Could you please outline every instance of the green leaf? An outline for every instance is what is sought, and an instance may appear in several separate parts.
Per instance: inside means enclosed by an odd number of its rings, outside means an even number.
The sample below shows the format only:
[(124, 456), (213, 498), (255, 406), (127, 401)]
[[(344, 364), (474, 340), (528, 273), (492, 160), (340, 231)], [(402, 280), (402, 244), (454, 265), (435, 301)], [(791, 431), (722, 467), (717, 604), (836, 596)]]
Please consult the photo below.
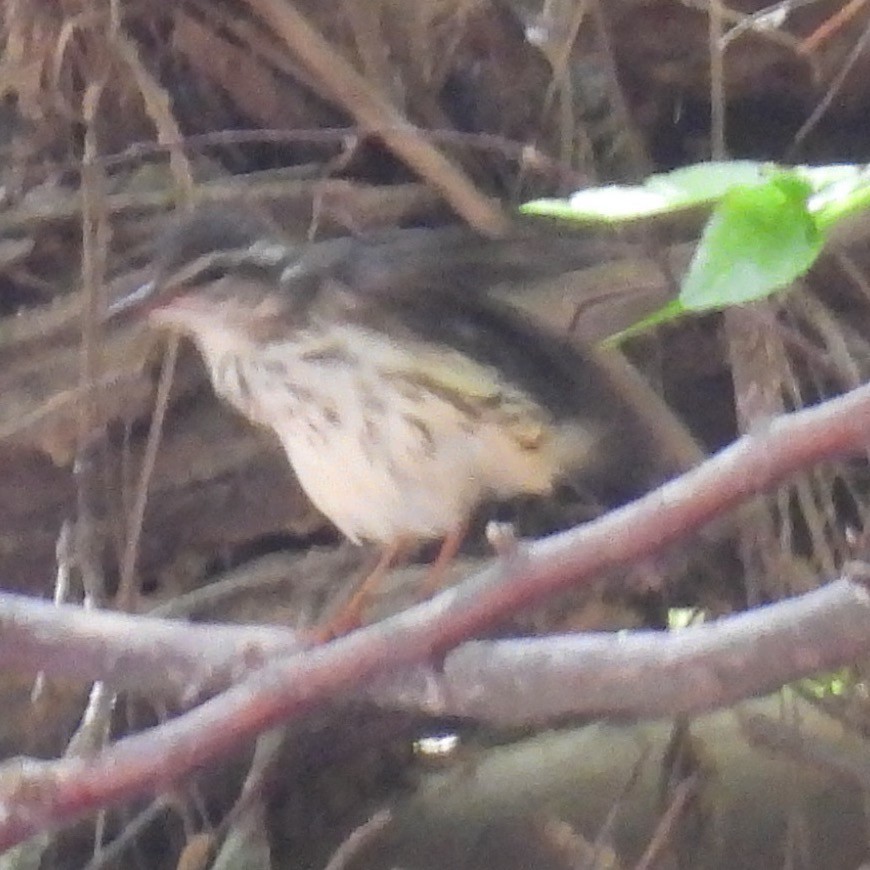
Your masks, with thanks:
[(579, 191), (566, 200), (538, 200), (522, 205), (521, 212), (573, 220), (615, 223), (654, 216), (714, 203), (736, 185), (762, 184), (769, 165), (752, 161), (701, 163), (671, 171), (652, 175), (640, 186), (609, 185)]
[(580, 191), (566, 200), (541, 200), (524, 205), (521, 211), (579, 222), (617, 224), (703, 206), (716, 205), (682, 284), (681, 297), (611, 339), (611, 344), (692, 312), (715, 310), (761, 299), (787, 286), (808, 270), (818, 256), (830, 229), (854, 213), (870, 209), (870, 166), (841, 165), (784, 167), (751, 161), (703, 163), (651, 176), (640, 186), (613, 185)]
[(680, 298), (686, 309), (694, 311), (717, 309), (761, 299), (786, 286), (810, 267), (820, 252), (825, 238), (808, 209), (808, 199), (812, 189), (810, 182), (795, 172), (778, 171), (759, 186), (736, 186), (725, 195), (711, 216), (683, 283)]
[(521, 212), (577, 221), (616, 223), (645, 218), (716, 203), (735, 186), (758, 186), (766, 184), (775, 173), (791, 175), (809, 183), (813, 194), (808, 210), (817, 216), (817, 224), (824, 228), (847, 214), (870, 206), (870, 168), (851, 164), (837, 164), (821, 166), (798, 166), (784, 170), (771, 163), (744, 161), (711, 161), (652, 175), (641, 185), (608, 185), (580, 190), (567, 199), (545, 199), (533, 201), (521, 206)]
[(810, 211), (815, 217), (817, 225), (824, 231), (845, 218), (870, 207), (870, 168), (851, 165), (838, 165), (823, 167), (799, 167), (798, 171), (802, 172), (814, 185), (814, 194), (810, 199), (808, 205)]

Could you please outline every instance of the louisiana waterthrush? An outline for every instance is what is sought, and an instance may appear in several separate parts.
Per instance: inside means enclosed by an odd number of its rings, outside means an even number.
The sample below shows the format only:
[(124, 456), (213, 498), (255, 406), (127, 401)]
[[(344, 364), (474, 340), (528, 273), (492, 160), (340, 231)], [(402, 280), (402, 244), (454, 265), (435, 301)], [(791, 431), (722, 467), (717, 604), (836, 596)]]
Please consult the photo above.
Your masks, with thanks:
[(619, 466), (621, 477), (630, 476), (642, 450), (596, 361), (565, 341), (548, 334), (485, 292), (494, 281), (576, 269), (590, 262), (590, 251), (577, 239), (543, 234), (490, 242), (462, 229), (401, 230), (366, 239), (342, 238), (295, 247), (280, 240), (253, 216), (226, 211), (206, 210), (180, 220), (158, 244), (152, 281), (113, 306), (112, 313), (146, 310), (153, 325), (190, 336), (202, 355), (216, 392), (249, 419), (275, 431), (301, 484), (313, 503), (353, 542), (372, 542), (391, 555), (399, 545), (437, 539), (453, 540), (482, 500), (546, 493), (564, 476)]

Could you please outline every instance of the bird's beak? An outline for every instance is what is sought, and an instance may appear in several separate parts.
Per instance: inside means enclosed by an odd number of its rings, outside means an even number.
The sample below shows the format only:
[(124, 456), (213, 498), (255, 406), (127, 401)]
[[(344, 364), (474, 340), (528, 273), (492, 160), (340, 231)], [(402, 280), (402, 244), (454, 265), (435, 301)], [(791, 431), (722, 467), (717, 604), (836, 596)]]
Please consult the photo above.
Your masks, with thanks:
[(116, 300), (107, 307), (104, 321), (113, 321), (147, 314), (156, 299), (156, 293), (158, 286), (156, 281), (152, 280), (141, 285), (129, 293)]

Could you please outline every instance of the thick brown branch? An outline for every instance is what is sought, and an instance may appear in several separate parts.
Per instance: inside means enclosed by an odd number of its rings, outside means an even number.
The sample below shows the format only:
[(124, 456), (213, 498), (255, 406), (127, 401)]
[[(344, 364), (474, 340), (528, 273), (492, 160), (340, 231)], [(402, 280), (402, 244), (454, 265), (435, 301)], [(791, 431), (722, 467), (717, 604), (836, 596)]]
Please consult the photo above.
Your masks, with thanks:
[(114, 688), (191, 703), (207, 692), (218, 690), (268, 658), (298, 650), (301, 646), (292, 631), (262, 626), (192, 625), (181, 621), (132, 616), (103, 610), (88, 610), (74, 605), (59, 605), (9, 593), (0, 593), (0, 663), (4, 669), (29, 674), (44, 671), (47, 675), (86, 683), (101, 679)]
[(870, 654), (870, 597), (865, 586), (844, 578), (805, 595), (708, 624), (672, 632), (639, 631), (616, 634), (596, 634), (464, 644), (448, 655), (441, 676), (434, 685), (431, 676), (421, 702), (440, 686), (444, 704), (431, 704), (433, 712), (469, 717), (501, 725), (525, 725), (580, 714), (651, 718), (707, 712), (753, 696), (765, 694), (801, 677), (840, 667)]

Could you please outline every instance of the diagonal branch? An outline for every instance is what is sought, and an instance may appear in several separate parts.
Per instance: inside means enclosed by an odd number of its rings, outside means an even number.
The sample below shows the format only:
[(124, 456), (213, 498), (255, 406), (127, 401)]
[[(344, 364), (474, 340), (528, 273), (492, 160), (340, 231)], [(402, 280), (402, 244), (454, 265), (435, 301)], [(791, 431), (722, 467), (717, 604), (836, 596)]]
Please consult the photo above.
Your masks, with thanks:
[[(429, 602), (323, 646), (267, 663), (234, 687), (168, 723), (120, 741), (94, 759), (66, 759), (56, 762), (15, 761), (0, 771), (0, 848), (8, 847), (34, 833), (69, 822), (110, 803), (167, 788), (186, 775), (219, 758), (263, 730), (310, 711), (382, 674), (438, 656), (524, 607), (562, 589), (586, 582), (605, 570), (630, 564), (700, 529), (706, 522), (795, 472), (821, 460), (865, 451), (870, 435), (870, 385), (820, 405), (773, 421), (766, 430), (746, 436), (701, 466), (638, 501), (586, 525), (533, 544), (519, 546), (514, 554)], [(866, 618), (866, 595), (849, 586), (852, 603), (862, 619)], [(812, 651), (804, 658), (807, 668), (833, 666), (831, 659)], [(790, 662), (786, 680), (796, 674)]]
[(509, 222), (496, 203), (479, 192), (461, 170), (448, 160), (339, 53), (323, 37), (293, 5), (275, 0), (247, 0), (247, 5), (267, 23), (293, 54), (346, 111), (354, 117), (363, 128), (374, 131), (391, 150), (438, 191), (467, 222), (484, 234), (500, 237), (509, 227)]

